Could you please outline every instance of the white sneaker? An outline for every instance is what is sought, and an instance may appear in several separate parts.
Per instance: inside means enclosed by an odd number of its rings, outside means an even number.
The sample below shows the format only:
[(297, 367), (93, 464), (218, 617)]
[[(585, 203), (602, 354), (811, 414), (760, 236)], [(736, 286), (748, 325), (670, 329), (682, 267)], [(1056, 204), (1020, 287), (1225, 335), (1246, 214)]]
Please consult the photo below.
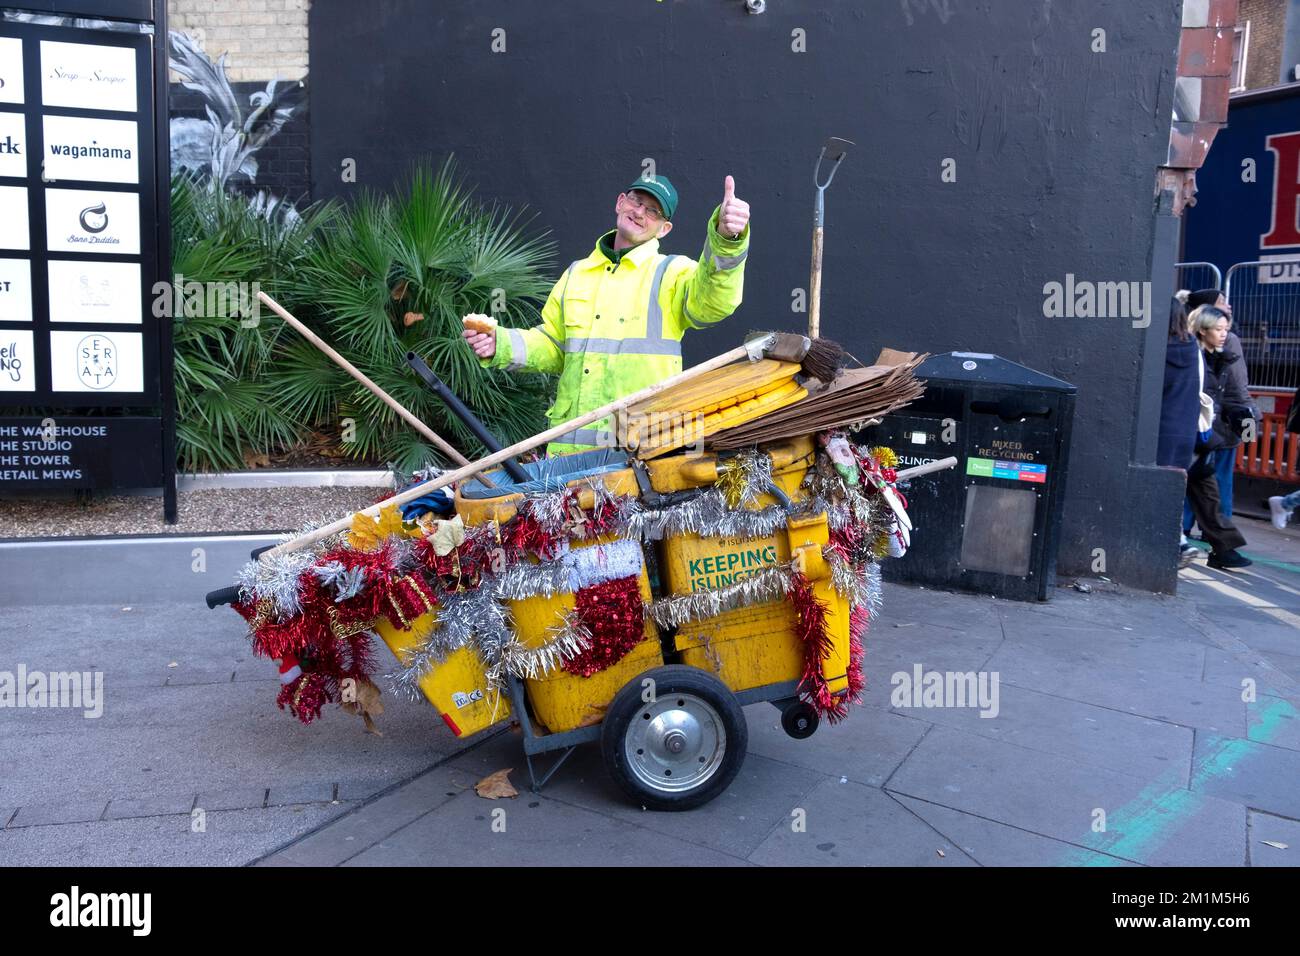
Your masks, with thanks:
[(1284, 530), (1287, 526), (1289, 514), (1282, 504), (1282, 496), (1273, 496), (1267, 499), (1271, 515), (1272, 524), (1280, 530)]

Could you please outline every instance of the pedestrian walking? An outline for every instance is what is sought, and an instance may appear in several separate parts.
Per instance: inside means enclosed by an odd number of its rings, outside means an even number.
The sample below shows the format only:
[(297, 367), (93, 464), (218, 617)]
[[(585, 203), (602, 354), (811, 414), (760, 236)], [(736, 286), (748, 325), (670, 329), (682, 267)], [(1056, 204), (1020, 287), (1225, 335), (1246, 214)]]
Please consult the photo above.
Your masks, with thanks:
[[(1285, 529), (1292, 512), (1300, 507), (1300, 488), (1284, 496), (1272, 496), (1268, 500), (1272, 523), (1277, 529)], [(1300, 433), (1300, 388), (1298, 388), (1292, 400), (1286, 423), (1286, 431), (1290, 433)]]
[[(1182, 300), (1176, 297), (1171, 299), (1160, 422), (1156, 459), (1156, 465), (1178, 468), (1186, 472), (1194, 462), (1197, 437), (1202, 374), (1199, 344), (1189, 329), (1187, 312)], [(1180, 535), (1179, 564), (1183, 568), (1191, 563), (1198, 551), (1187, 542), (1185, 535)]]
[(1212, 454), (1224, 447), (1234, 424), (1249, 411), (1238, 406), (1225, 407), (1228, 367), (1236, 360), (1222, 352), (1227, 333), (1228, 318), (1225, 312), (1215, 306), (1204, 305), (1192, 311), (1189, 318), (1191, 329), (1199, 341), (1202, 372), (1202, 392), (1209, 400), (1208, 415), (1195, 447), (1195, 458), (1188, 472), (1188, 496), (1195, 519), (1211, 549), (1207, 563), (1211, 567), (1224, 570), (1250, 566), (1252, 562), (1236, 550), (1247, 543), (1244, 536), (1222, 512)]

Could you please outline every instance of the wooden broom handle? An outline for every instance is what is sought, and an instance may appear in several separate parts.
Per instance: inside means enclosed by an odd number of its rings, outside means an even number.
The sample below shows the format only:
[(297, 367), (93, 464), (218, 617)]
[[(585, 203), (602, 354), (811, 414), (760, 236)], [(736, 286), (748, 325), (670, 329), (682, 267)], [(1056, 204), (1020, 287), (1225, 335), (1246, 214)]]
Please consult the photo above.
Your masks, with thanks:
[(583, 427), (713, 370), (751, 355), (751, 347), (739, 346), (706, 362), (565, 422), (458, 469), (422, 483), (346, 517), (263, 552), (261, 559), (298, 550), (337, 532), (348, 529), (357, 514), (376, 518), (384, 507), (406, 503), (430, 492), (470, 477), (507, 459), (554, 440), (569, 432)]
[(384, 391), (369, 378), (267, 294), (259, 290), (258, 298), (264, 302), (286, 322), (317, 347), (356, 380), (378, 397), (408, 423), (434, 444), (445, 455), (458, 465), (468, 465), (470, 461), (413, 414)]

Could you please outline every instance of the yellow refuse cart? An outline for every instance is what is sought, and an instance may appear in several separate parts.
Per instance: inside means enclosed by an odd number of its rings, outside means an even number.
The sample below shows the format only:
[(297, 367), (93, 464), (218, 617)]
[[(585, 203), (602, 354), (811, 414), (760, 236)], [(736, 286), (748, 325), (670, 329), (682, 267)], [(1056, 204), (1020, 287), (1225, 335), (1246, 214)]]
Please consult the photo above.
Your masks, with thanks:
[[(806, 659), (793, 604), (779, 596), (700, 620), (662, 627), (649, 614), (639, 641), (613, 665), (584, 677), (558, 668), (529, 679), (506, 674), (503, 691), (490, 689), (485, 665), (472, 647), (461, 648), (419, 682), (422, 691), (457, 736), (467, 736), (511, 718), (520, 723), (531, 786), (539, 790), (579, 744), (599, 742), (608, 773), (633, 800), (650, 809), (679, 810), (699, 806), (721, 793), (738, 773), (748, 747), (743, 705), (767, 701), (780, 708), (785, 731), (797, 739), (812, 735), (819, 723), (817, 710), (799, 697)], [(815, 457), (812, 437), (759, 447), (771, 459), (771, 484), (743, 506), (752, 509), (786, 508), (790, 517), (769, 535), (733, 539), (667, 530), (660, 538), (642, 541), (608, 536), (572, 543), (573, 550), (604, 549), (591, 555), (634, 572), (644, 601), (714, 589), (793, 561), (826, 609), (827, 646), (820, 672), (832, 694), (848, 694), (850, 602), (831, 585), (831, 570), (823, 554), (829, 535), (826, 514), (798, 508), (804, 476)], [(527, 494), (577, 488), (580, 508), (592, 508), (597, 483), (615, 495), (635, 495), (644, 509), (659, 510), (692, 500), (713, 488), (727, 459), (714, 455), (684, 454), (643, 462), (611, 448), (546, 459), (524, 466), (529, 480), (515, 482), (504, 470), (487, 472), (491, 486), (475, 478), (456, 488), (455, 509), (468, 528), (511, 519)], [(574, 594), (557, 593), (508, 602), (516, 638), (525, 646), (539, 646), (574, 606)], [(401, 661), (433, 624), (432, 616), (402, 630), (382, 621), (376, 630)], [(533, 757), (554, 752), (560, 755), (543, 773), (534, 764)]]

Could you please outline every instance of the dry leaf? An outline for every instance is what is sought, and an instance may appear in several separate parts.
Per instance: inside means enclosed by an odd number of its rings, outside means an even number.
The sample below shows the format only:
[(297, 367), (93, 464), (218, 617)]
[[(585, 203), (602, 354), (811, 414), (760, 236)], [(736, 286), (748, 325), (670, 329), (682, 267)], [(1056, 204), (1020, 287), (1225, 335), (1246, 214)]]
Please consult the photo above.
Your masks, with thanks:
[(269, 468), (271, 464), (270, 457), (266, 454), (255, 453), (247, 450), (243, 455), (243, 460), (248, 468)]
[(172, 661), (166, 666), (169, 668), (175, 668), (179, 666), (177, 661)]
[(397, 301), (403, 298), (406, 294), (409, 284), (409, 280), (404, 279), (390, 291), (391, 299)]
[(938, 856), (942, 858), (946, 858), (946, 854), (941, 850), (936, 850)]
[(401, 534), (403, 530), (403, 520), (396, 505), (391, 505), (382, 509), (378, 520), (359, 512), (354, 515), (348, 542), (351, 548), (362, 551), (372, 551), (377, 550), (381, 542), (392, 534)]
[(410, 312), (408, 311), (404, 317), (404, 326), (409, 328), (409, 327), (418, 322), (423, 321), (425, 317), (423, 313)]
[(488, 799), (514, 798), (518, 796), (518, 792), (511, 784), (508, 777), (513, 768), (507, 768), (495, 772), (484, 778), (475, 785), (476, 793), (481, 797)]
[(381, 715), (384, 711), (380, 688), (370, 681), (363, 679), (355, 684), (354, 699), (344, 701), (339, 705), (345, 712), (362, 717), (366, 732), (382, 737), (382, 733), (377, 728), (371, 717)]
[(1263, 840), (1262, 843), (1278, 849), (1288, 849), (1289, 845), (1288, 844), (1275, 841)]

